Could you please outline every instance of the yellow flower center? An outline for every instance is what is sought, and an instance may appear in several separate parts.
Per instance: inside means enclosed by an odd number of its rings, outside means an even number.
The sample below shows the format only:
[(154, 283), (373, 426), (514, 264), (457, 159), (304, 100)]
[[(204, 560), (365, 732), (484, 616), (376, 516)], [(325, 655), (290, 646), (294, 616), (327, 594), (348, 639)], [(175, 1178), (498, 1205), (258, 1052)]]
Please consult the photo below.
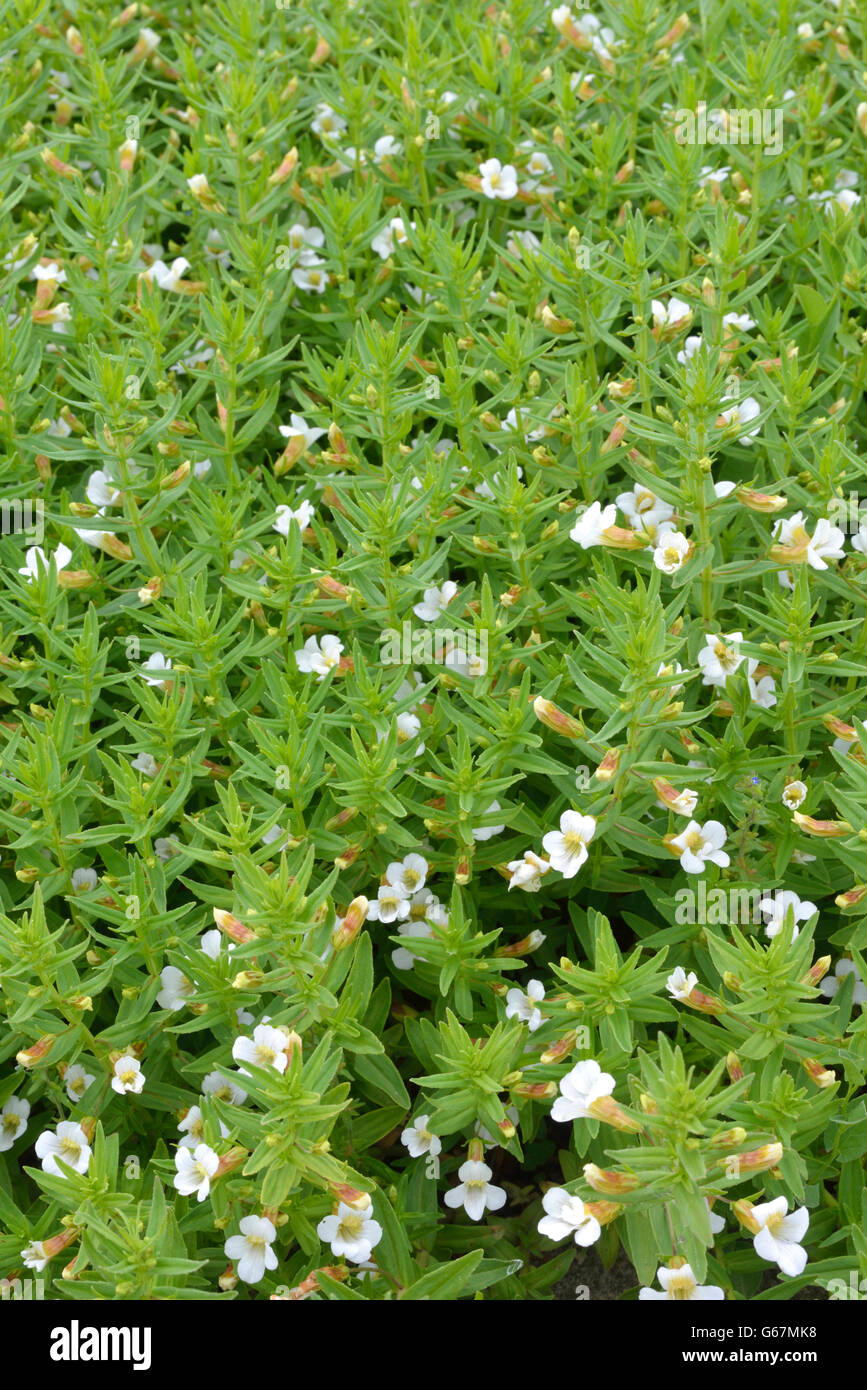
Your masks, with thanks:
[(343, 1217), (340, 1222), (338, 1228), (338, 1236), (344, 1240), (354, 1240), (360, 1235), (364, 1221), (364, 1217), (358, 1213), (352, 1213)]
[(585, 847), (582, 835), (576, 831), (567, 831), (564, 835), (563, 839), (564, 847), (569, 854), (578, 854)]
[(668, 1298), (679, 1301), (689, 1300), (697, 1287), (695, 1281), (691, 1276), (678, 1273), (670, 1282), (668, 1288)]
[(129, 1086), (134, 1085), (137, 1073), (133, 1070), (127, 1070), (120, 1074), (120, 1078), (119, 1078), (124, 1086)]
[(81, 1146), (71, 1138), (66, 1137), (61, 1140), (60, 1145), (61, 1154), (65, 1156), (68, 1155), (73, 1161), (77, 1161), (81, 1152)]

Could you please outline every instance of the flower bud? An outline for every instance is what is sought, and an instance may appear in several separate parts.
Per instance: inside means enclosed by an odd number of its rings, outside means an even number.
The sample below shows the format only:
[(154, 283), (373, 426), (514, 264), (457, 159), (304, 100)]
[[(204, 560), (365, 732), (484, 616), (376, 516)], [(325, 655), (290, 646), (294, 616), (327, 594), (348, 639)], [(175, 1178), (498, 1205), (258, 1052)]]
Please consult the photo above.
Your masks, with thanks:
[(582, 723), (560, 709), (549, 700), (542, 697), (536, 697), (533, 701), (534, 714), (544, 725), (565, 737), (575, 739), (583, 737), (585, 733), (585, 729)]
[(840, 838), (852, 833), (854, 828), (845, 820), (818, 820), (796, 811), (793, 815), (793, 819), (800, 829), (813, 836), (824, 838)]
[(819, 1088), (827, 1089), (836, 1085), (838, 1080), (836, 1074), (833, 1070), (825, 1068), (821, 1063), (814, 1059), (802, 1059), (802, 1063), (807, 1073)]
[(599, 1194), (614, 1196), (629, 1192), (634, 1191), (642, 1186), (641, 1180), (637, 1176), (601, 1168), (592, 1162), (584, 1165), (583, 1171), (585, 1180), (590, 1187)]
[(585, 1213), (594, 1217), (601, 1226), (608, 1224), (619, 1216), (624, 1209), (621, 1203), (602, 1201), (600, 1202), (584, 1202)]
[(354, 941), (360, 931), (368, 912), (369, 902), (365, 896), (358, 896), (350, 903), (342, 923), (337, 927), (332, 936), (331, 941), (332, 948), (336, 951), (344, 949)]
[(730, 1154), (718, 1160), (719, 1166), (725, 1168), (731, 1165), (735, 1165), (738, 1175), (762, 1172), (777, 1167), (783, 1156), (784, 1150), (783, 1145), (777, 1141), (763, 1146), (753, 1151), (739, 1154)]
[(606, 782), (611, 781), (616, 774), (620, 763), (621, 753), (620, 749), (610, 749), (604, 756), (594, 773), (594, 778), (602, 782)]
[(714, 1148), (724, 1147), (729, 1148), (734, 1145), (742, 1144), (746, 1140), (747, 1134), (746, 1130), (742, 1127), (734, 1127), (715, 1136), (710, 1142), (710, 1146)]
[(627, 1116), (617, 1101), (611, 1095), (597, 1099), (589, 1104), (588, 1109), (594, 1116), (623, 1132), (636, 1132), (641, 1130), (642, 1126), (639, 1120)]
[(575, 326), (572, 320), (556, 316), (546, 303), (541, 309), (540, 318), (545, 329), (552, 334), (563, 334), (571, 332)]
[(213, 908), (213, 919), (218, 928), (233, 941), (238, 944), (244, 944), (256, 938), (256, 934), (236, 917), (227, 911)]
[(566, 1034), (542, 1053), (540, 1060), (544, 1065), (562, 1061), (573, 1049), (577, 1042), (577, 1032), (573, 1030)]
[(511, 1095), (516, 1098), (540, 1102), (555, 1097), (558, 1091), (558, 1085), (552, 1081), (545, 1083), (529, 1083), (521, 1082), (511, 1088)]
[(16, 1060), (19, 1066), (25, 1069), (30, 1069), (40, 1064), (48, 1054), (56, 1041), (55, 1035), (43, 1035), (32, 1045), (16, 1054)]
[(744, 1074), (742, 1065), (736, 1053), (730, 1051), (726, 1057), (726, 1067), (729, 1078), (733, 1083), (743, 1078)]
[(498, 957), (519, 958), (529, 954), (540, 947), (546, 938), (542, 932), (537, 929), (517, 942), (495, 948), (494, 955)]
[(787, 506), (787, 500), (785, 496), (773, 494), (766, 494), (743, 487), (739, 487), (734, 494), (742, 504), (749, 509), (760, 513), (771, 514), (783, 509)]
[(330, 1182), (328, 1186), (330, 1191), (336, 1200), (348, 1206), (357, 1211), (366, 1211), (371, 1205), (371, 1198), (369, 1194), (346, 1183), (338, 1182)]
[(829, 954), (817, 959), (812, 965), (802, 981), (803, 984), (817, 987), (828, 971), (830, 967), (832, 958)]

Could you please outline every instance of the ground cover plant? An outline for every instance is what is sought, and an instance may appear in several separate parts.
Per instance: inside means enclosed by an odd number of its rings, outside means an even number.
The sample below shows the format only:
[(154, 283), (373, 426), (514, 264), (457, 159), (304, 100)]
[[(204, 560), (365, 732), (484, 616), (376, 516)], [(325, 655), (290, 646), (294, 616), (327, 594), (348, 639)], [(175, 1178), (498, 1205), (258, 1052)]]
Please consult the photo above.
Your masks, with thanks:
[(864, 1177), (867, 966), (866, 463), (867, 278), (861, 188), (867, 144), (866, 6), (732, 0), (673, 6), (642, 0), (600, 5), (351, 3), (81, 4), (10, 0), (0, 22), (0, 437), (0, 828), (0, 1277), (39, 1280), (48, 1299), (548, 1300), (571, 1279), (576, 1298), (602, 1297), (589, 1270), (626, 1264), (626, 1300), (854, 1298), (867, 1289)]

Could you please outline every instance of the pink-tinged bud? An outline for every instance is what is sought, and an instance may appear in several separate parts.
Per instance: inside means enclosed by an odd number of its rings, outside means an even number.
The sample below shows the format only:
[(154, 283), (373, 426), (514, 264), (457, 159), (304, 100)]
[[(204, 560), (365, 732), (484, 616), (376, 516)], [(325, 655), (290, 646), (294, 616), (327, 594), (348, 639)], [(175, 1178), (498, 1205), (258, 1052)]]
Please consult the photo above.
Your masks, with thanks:
[(738, 500), (747, 508), (754, 511), (767, 514), (774, 513), (788, 506), (786, 496), (771, 494), (766, 494), (743, 487), (739, 487), (734, 494)]
[(303, 434), (290, 437), (282, 453), (275, 462), (273, 471), (276, 478), (288, 472), (307, 450), (307, 445)]
[(138, 141), (130, 139), (123, 142), (118, 149), (119, 165), (121, 172), (127, 174), (132, 172), (134, 167), (138, 148)]
[(857, 742), (857, 733), (855, 728), (833, 715), (828, 715), (823, 717), (822, 722), (828, 731), (832, 733), (836, 738), (840, 738), (850, 742)]
[(400, 86), (402, 101), (407, 111), (411, 113), (415, 112), (416, 104), (410, 92), (409, 85), (406, 78), (403, 76)]
[(533, 707), (536, 717), (547, 727), (567, 738), (575, 739), (582, 738), (585, 733), (585, 728), (580, 721), (565, 713), (549, 700), (542, 697), (536, 697), (533, 701)]
[(340, 1182), (330, 1182), (327, 1186), (335, 1199), (357, 1211), (366, 1211), (371, 1205), (371, 1198), (369, 1194), (348, 1184)]
[(665, 35), (654, 43), (654, 49), (670, 48), (680, 41), (690, 29), (690, 20), (686, 13), (682, 13), (675, 21)]
[(743, 987), (741, 979), (737, 975), (730, 971), (725, 971), (723, 975), (723, 982), (725, 986), (733, 992), (738, 993), (742, 992)]
[(151, 577), (143, 587), (138, 590), (138, 598), (144, 605), (160, 598), (162, 592), (162, 579), (158, 577)]
[(594, 1191), (603, 1195), (615, 1196), (634, 1191), (642, 1186), (640, 1179), (636, 1176), (611, 1170), (603, 1169), (592, 1163), (584, 1164), (583, 1170), (585, 1181)]
[(326, 822), (325, 830), (335, 830), (344, 826), (357, 816), (358, 812), (358, 808), (352, 807), (346, 807)]
[(588, 1109), (594, 1116), (623, 1132), (637, 1132), (641, 1130), (642, 1126), (639, 1120), (627, 1116), (617, 1101), (611, 1095), (597, 1099), (589, 1104)]
[(160, 491), (172, 490), (180, 485), (189, 477), (192, 466), (190, 460), (185, 460), (178, 468), (164, 478), (160, 483)]
[(752, 1215), (753, 1209), (753, 1204), (745, 1199), (741, 1199), (731, 1204), (731, 1210), (741, 1225), (753, 1235), (757, 1234), (760, 1228), (759, 1224)]
[(612, 1202), (602, 1201), (600, 1202), (584, 1202), (584, 1209), (585, 1213), (592, 1216), (603, 1226), (609, 1224), (621, 1214), (624, 1209), (622, 1204)]
[(835, 904), (843, 910), (851, 909), (860, 903), (867, 894), (867, 885), (856, 885), (850, 889), (838, 895), (835, 899)]
[(30, 1069), (35, 1067), (43, 1061), (51, 1050), (56, 1040), (55, 1035), (43, 1035), (32, 1045), (16, 1054), (16, 1061), (23, 1069)]
[(215, 1180), (240, 1167), (245, 1161), (248, 1156), (248, 1150), (240, 1146), (234, 1146), (220, 1157), (219, 1164), (214, 1176)]
[(783, 1156), (784, 1150), (783, 1145), (778, 1142), (766, 1144), (755, 1150), (739, 1154), (730, 1154), (718, 1160), (718, 1164), (724, 1168), (734, 1166), (739, 1175), (763, 1172), (777, 1167)]
[(232, 988), (238, 990), (251, 990), (260, 988), (266, 978), (265, 973), (260, 970), (246, 970), (238, 973), (233, 979), (231, 983)]
[(566, 1034), (542, 1053), (540, 1060), (544, 1065), (562, 1061), (575, 1048), (577, 1041), (577, 1032), (573, 1030)]
[(326, 574), (315, 574), (314, 579), (317, 587), (323, 595), (349, 602), (351, 598), (351, 592), (349, 588), (330, 575)]
[(213, 908), (213, 919), (218, 928), (233, 941), (237, 944), (244, 944), (256, 938), (256, 933), (228, 911)]
[(350, 903), (343, 921), (334, 932), (331, 939), (331, 945), (335, 951), (344, 949), (354, 941), (362, 927), (368, 911), (369, 905), (368, 899), (363, 896), (358, 896)]
[(642, 1112), (649, 1115), (654, 1115), (658, 1114), (658, 1104), (651, 1096), (646, 1093), (641, 1093), (639, 1097), (639, 1102)]
[(81, 177), (81, 171), (77, 168), (66, 163), (53, 153), (47, 146), (41, 152), (40, 158), (49, 171), (59, 177), (72, 179)]
[(811, 835), (822, 838), (840, 838), (853, 833), (853, 827), (845, 820), (818, 820), (798, 812), (793, 812), (793, 819), (800, 829)]
[(618, 185), (627, 182), (634, 172), (635, 168), (635, 161), (630, 159), (625, 162), (615, 174), (613, 182)]
[(807, 1073), (819, 1088), (827, 1089), (836, 1085), (838, 1080), (835, 1071), (827, 1069), (818, 1061), (814, 1059), (802, 1059), (803, 1066)]
[[(611, 451), (620, 445), (626, 435), (628, 427), (628, 419), (624, 415), (618, 418), (606, 440), (601, 445), (600, 453), (605, 454)], [(618, 530), (622, 528), (612, 528), (608, 530)]]
[(516, 1133), (516, 1129), (514, 1123), (507, 1117), (497, 1123), (498, 1130), (506, 1141), (512, 1139)]
[[(494, 956), (509, 958), (521, 958), (536, 950), (544, 943), (545, 935), (536, 928), (526, 937), (515, 943), (495, 948)], [(506, 870), (506, 878), (510, 876)]]
[(738, 1126), (719, 1133), (710, 1142), (710, 1146), (714, 1148), (730, 1148), (733, 1146), (741, 1144), (746, 1140), (747, 1134), (746, 1130), (742, 1127)]
[(723, 1002), (697, 989), (693, 988), (683, 1001), (691, 1007), (701, 1012), (713, 1015), (717, 1015), (726, 1011), (726, 1007)]
[(284, 156), (279, 166), (268, 178), (268, 185), (272, 187), (283, 183), (292, 175), (298, 163), (298, 148), (294, 147)]
[(636, 379), (632, 378), (619, 382), (611, 382), (608, 387), (608, 394), (611, 399), (617, 401), (628, 399), (634, 392), (636, 385)]
[[(86, 1116), (80, 1119), (79, 1124), (87, 1139), (88, 1143), (91, 1142), (95, 1133), (98, 1119), (94, 1116)], [(138, 1051), (139, 1055), (143, 1053), (143, 1048), (141, 1044), (137, 1044), (136, 1046), (126, 1051)]]
[[(35, 465), (38, 476), (44, 482), (50, 481), (52, 474), (51, 462), (47, 455), (41, 454), (35, 455)], [(2, 409), (2, 403), (0, 403), (0, 409)]]
[(43, 1256), (47, 1259), (52, 1259), (62, 1252), (80, 1236), (81, 1230), (78, 1226), (72, 1225), (55, 1235), (38, 1243), (42, 1247)]
[(478, 1162), (484, 1161), (484, 1144), (480, 1138), (475, 1137), (469, 1141), (467, 1156), (469, 1161)]
[(238, 1277), (235, 1272), (234, 1266), (231, 1262), (222, 1274), (218, 1277), (218, 1285), (221, 1290), (226, 1292), (234, 1290), (237, 1286), (238, 1282)]
[(101, 549), (115, 558), (127, 562), (131, 561), (134, 557), (131, 548), (114, 534), (107, 532), (102, 535), (99, 545)]
[(829, 954), (817, 959), (810, 968), (803, 980), (802, 983), (810, 986), (817, 987), (828, 971), (830, 967), (832, 958)]
[(552, 1081), (545, 1083), (519, 1083), (510, 1089), (514, 1098), (540, 1102), (553, 1098), (558, 1093), (558, 1085)]
[(615, 776), (619, 766), (621, 755), (620, 749), (612, 749), (605, 754), (601, 762), (594, 772), (595, 779), (604, 782), (610, 781)]

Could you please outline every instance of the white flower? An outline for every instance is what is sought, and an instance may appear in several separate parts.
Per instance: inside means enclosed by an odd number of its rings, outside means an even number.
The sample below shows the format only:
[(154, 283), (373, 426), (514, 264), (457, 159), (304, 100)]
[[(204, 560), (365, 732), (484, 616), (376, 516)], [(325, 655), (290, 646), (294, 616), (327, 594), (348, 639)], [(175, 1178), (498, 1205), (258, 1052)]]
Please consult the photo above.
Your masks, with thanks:
[(131, 767), (136, 770), (141, 772), (150, 779), (156, 777), (159, 771), (159, 765), (151, 754), (143, 752), (136, 756), (131, 763)]
[(691, 817), (696, 807), (698, 800), (698, 792), (692, 789), (685, 788), (670, 802), (657, 801), (656, 805), (665, 810), (670, 810), (676, 814)]
[(112, 1089), (119, 1094), (137, 1094), (141, 1092), (145, 1083), (145, 1077), (141, 1070), (140, 1061), (130, 1054), (126, 1054), (117, 1060), (114, 1065), (114, 1075), (111, 1082)]
[(403, 860), (390, 863), (386, 870), (386, 882), (400, 892), (402, 896), (409, 898), (424, 888), (429, 866), (426, 860), (420, 854), (410, 853)]
[(325, 292), (329, 283), (329, 276), (327, 270), (321, 269), (319, 265), (302, 265), (293, 269), (291, 273), (292, 280), (298, 288), (307, 292), (321, 294)]
[(95, 870), (89, 868), (74, 870), (72, 876), (72, 887), (74, 892), (91, 891), (97, 887), (98, 881), (98, 877)]
[(149, 281), (155, 280), (160, 288), (167, 291), (176, 291), (185, 271), (190, 268), (190, 263), (186, 258), (180, 257), (175, 259), (169, 268), (162, 260), (157, 260), (143, 272), (143, 277)]
[(685, 1003), (698, 982), (698, 977), (693, 971), (687, 975), (682, 967), (677, 967), (666, 981), (666, 986), (672, 998), (676, 999)]
[(570, 539), (577, 543), (585, 550), (592, 547), (603, 544), (603, 533), (616, 523), (616, 504), (609, 504), (603, 509), (598, 500), (584, 510), (570, 531)]
[(74, 1104), (79, 1102), (95, 1079), (94, 1074), (89, 1074), (81, 1064), (75, 1063), (66, 1068), (63, 1079), (69, 1099)]
[(339, 665), (340, 657), (344, 649), (338, 637), (332, 634), (326, 634), (321, 637), (313, 636), (306, 641), (303, 648), (294, 652), (296, 662), (299, 672), (306, 673), (316, 672), (318, 682), (325, 678), (332, 669)]
[(72, 552), (68, 547), (61, 543), (52, 555), (47, 554), (40, 546), (29, 547), (25, 553), (25, 565), (17, 570), (19, 574), (25, 576), (27, 583), (39, 578), (40, 567), (47, 572), (53, 560), (57, 574), (64, 569), (72, 558)]
[(665, 574), (671, 575), (677, 572), (687, 560), (690, 548), (690, 543), (686, 536), (672, 528), (660, 529), (656, 546), (653, 552), (653, 561), (655, 566)]
[[(474, 840), (478, 842), (485, 841), (498, 835), (505, 830), (505, 825), (499, 824), (500, 825), (484, 826), (473, 828), (471, 832)], [(499, 812), (501, 809), (500, 803), (495, 799), (486, 809), (483, 813), (486, 816)]]
[(367, 917), (369, 921), (379, 921), (387, 923), (406, 919), (410, 913), (410, 903), (406, 895), (399, 888), (387, 882), (378, 889), (377, 898), (369, 902)]
[(521, 860), (508, 862), (507, 866), (510, 876), (508, 891), (516, 887), (526, 892), (538, 892), (541, 886), (541, 878), (550, 871), (551, 867), (550, 863), (536, 855), (533, 851), (527, 850)]
[(342, 1256), (357, 1264), (362, 1264), (369, 1260), (372, 1250), (382, 1238), (382, 1227), (372, 1216), (373, 1208), (370, 1202), (362, 1212), (340, 1202), (336, 1213), (327, 1216), (320, 1221), (317, 1227), (317, 1234), (320, 1239), (329, 1243), (333, 1254), (338, 1257)]
[(680, 858), (681, 866), (688, 874), (703, 874), (707, 863), (713, 863), (725, 868), (730, 862), (729, 856), (722, 848), (727, 838), (727, 833), (721, 823), (711, 820), (700, 826), (697, 821), (691, 820), (684, 831), (678, 836), (672, 839), (671, 844), (682, 851)]
[(817, 521), (812, 537), (807, 532), (803, 513), (799, 511), (790, 518), (777, 520), (773, 528), (773, 537), (783, 546), (805, 548), (805, 558), (810, 567), (820, 571), (828, 569), (827, 559), (840, 559), (844, 557), (845, 534), (840, 528), (833, 526), (826, 517)]
[(325, 240), (324, 232), (319, 227), (309, 227), (299, 221), (291, 226), (287, 234), (287, 243), (291, 251), (296, 254), (300, 265), (313, 265), (321, 263), (316, 251), (324, 246)]
[(339, 115), (326, 102), (320, 102), (316, 109), (316, 115), (311, 125), (311, 130), (320, 136), (324, 143), (334, 142), (337, 138), (347, 127), (347, 123), (343, 117)]
[(433, 622), (443, 613), (458, 591), (458, 586), (454, 581), (446, 580), (441, 587), (432, 587), (424, 590), (423, 601), (413, 606), (414, 614), (425, 622)]
[(117, 505), (123, 496), (104, 470), (97, 470), (90, 474), (86, 487), (86, 495), (89, 501), (94, 505), (101, 508)]
[(45, 1250), (44, 1244), (40, 1241), (36, 1241), (20, 1252), (23, 1263), (26, 1268), (41, 1272), (47, 1265), (50, 1257)]
[(546, 833), (542, 840), (543, 847), (549, 857), (551, 867), (561, 873), (564, 878), (571, 878), (576, 875), (588, 857), (587, 844), (593, 839), (597, 823), (594, 817), (571, 810), (563, 811), (560, 820), (560, 830)]
[(486, 1209), (493, 1211), (499, 1210), (505, 1205), (507, 1198), (505, 1190), (488, 1182), (493, 1173), (486, 1163), (477, 1160), (466, 1160), (458, 1170), (459, 1185), (447, 1191), (444, 1195), (444, 1203), (453, 1210), (463, 1206), (470, 1219), (477, 1221), (482, 1219)]
[(786, 784), (783, 790), (781, 798), (783, 804), (791, 811), (798, 810), (806, 798), (808, 789), (802, 781), (796, 780)]
[(867, 986), (861, 978), (854, 961), (846, 958), (840, 958), (835, 968), (834, 976), (826, 976), (819, 986), (822, 994), (829, 998), (834, 998), (847, 974), (854, 974), (856, 978), (853, 993), (853, 1003), (862, 1004), (867, 1003)]
[(529, 980), (526, 993), (519, 988), (512, 988), (506, 993), (506, 1018), (517, 1017), (527, 1024), (530, 1032), (536, 1031), (544, 1021), (538, 1005), (545, 999), (545, 989), (539, 980)]
[[(286, 1051), (286, 1035), (278, 1029), (261, 1023), (254, 1030), (252, 1038), (241, 1036), (235, 1039), (232, 1049), (232, 1058), (238, 1062), (249, 1062), (261, 1068), (272, 1067), (282, 1074), (288, 1065), (288, 1057)], [(244, 1068), (239, 1066), (239, 1071), (244, 1074)]]
[(195, 993), (194, 986), (176, 966), (166, 966), (161, 970), (160, 977), (162, 988), (155, 999), (159, 1008), (174, 1011), (183, 1007), (189, 997)]
[[(738, 397), (726, 396), (723, 401), (732, 400), (736, 403), (720, 412), (720, 419), (728, 425), (733, 424), (740, 426), (746, 425), (759, 416), (761, 409), (758, 402), (752, 397), (748, 396), (742, 399)], [(758, 428), (738, 435), (738, 443), (750, 445), (760, 432)]]
[(703, 339), (701, 335), (688, 335), (684, 341), (684, 346), (676, 353), (676, 360), (682, 365), (686, 365), (692, 358), (702, 345)]
[(799, 1243), (806, 1233), (809, 1225), (809, 1213), (804, 1205), (788, 1215), (788, 1200), (784, 1195), (769, 1202), (753, 1206), (751, 1216), (761, 1228), (753, 1239), (754, 1249), (761, 1258), (778, 1265), (782, 1272), (792, 1277), (797, 1277), (802, 1273), (807, 1263), (807, 1253)]
[(571, 10), (568, 5), (560, 5), (553, 10), (551, 14), (551, 20), (552, 24), (559, 33), (564, 33), (573, 22), (573, 18)]
[(89, 1146), (85, 1132), (77, 1122), (66, 1121), (58, 1124), (56, 1132), (44, 1131), (36, 1141), (35, 1152), (41, 1162), (43, 1170), (56, 1176), (65, 1176), (58, 1164), (58, 1158), (80, 1175), (87, 1172), (92, 1152)]
[(15, 1142), (26, 1130), (31, 1107), (29, 1101), (12, 1095), (5, 1103), (0, 1111), (0, 1152), (9, 1150)]
[(651, 525), (655, 528), (670, 520), (674, 514), (674, 508), (641, 485), (635, 485), (631, 491), (617, 495), (616, 502), (625, 515), (630, 526), (638, 532), (646, 531)]
[[(417, 716), (409, 712), (405, 712), (396, 716), (395, 721), (397, 728), (397, 739), (399, 745), (411, 742), (418, 737), (421, 727), (421, 721)], [(414, 756), (417, 757), (426, 750), (423, 741), (414, 749)]]
[[(402, 921), (397, 928), (398, 935), (416, 939), (429, 938), (433, 935), (433, 929), (427, 921)], [(396, 969), (403, 970), (411, 970), (417, 957), (406, 947), (398, 947), (392, 951), (391, 959)]]
[(182, 1195), (191, 1196), (195, 1192), (200, 1203), (208, 1197), (210, 1190), (210, 1181), (218, 1169), (220, 1160), (215, 1151), (204, 1143), (199, 1143), (193, 1150), (185, 1146), (179, 1147), (175, 1156), (177, 1172), (172, 1184)]
[(733, 328), (739, 331), (748, 331), (755, 326), (755, 321), (746, 314), (729, 313), (723, 316), (723, 326)]
[[(171, 659), (167, 659), (161, 652), (155, 651), (143, 664), (141, 675), (148, 685), (157, 686), (165, 685), (165, 674), (173, 669)], [(145, 672), (153, 673), (145, 676)]]
[(667, 305), (658, 300), (652, 300), (651, 306), (654, 323), (657, 328), (677, 328), (690, 318), (692, 312), (688, 304), (672, 296)]
[(379, 165), (387, 159), (398, 157), (403, 153), (402, 143), (395, 137), (388, 134), (377, 139), (374, 144), (373, 159), (374, 164)]
[[(371, 248), (384, 260), (393, 254), (395, 246), (407, 244), (409, 239), (405, 223), (401, 217), (393, 217), (374, 237), (371, 242)], [(409, 226), (411, 230), (415, 230), (415, 223), (411, 222)]]
[[(720, 185), (726, 181), (731, 171), (731, 166), (723, 166), (719, 168), (714, 168), (711, 166), (704, 166), (700, 171), (697, 181), (698, 185), (702, 187), (709, 183), (714, 183)], [(727, 315), (726, 319), (732, 318), (738, 316), (732, 315)]]
[(644, 1301), (666, 1300), (689, 1301), (719, 1301), (725, 1298), (722, 1287), (712, 1285), (704, 1286), (699, 1285), (691, 1268), (687, 1263), (675, 1269), (662, 1267), (657, 1270), (657, 1278), (662, 1290), (661, 1292), (645, 1287), (640, 1288), (639, 1300)]
[(514, 167), (510, 164), (503, 166), (499, 159), (492, 158), (483, 162), (479, 167), (479, 174), (481, 178), (481, 192), (489, 199), (508, 200), (516, 196), (518, 189), (517, 173)]
[(221, 931), (216, 927), (203, 933), (200, 939), (200, 948), (204, 954), (214, 961), (219, 959), (222, 947), (225, 942), (229, 951), (235, 949), (234, 943), (228, 942)]
[(288, 538), (291, 524), (294, 522), (302, 532), (309, 526), (316, 510), (308, 500), (302, 500), (297, 508), (293, 510), (286, 504), (279, 505), (276, 510), (276, 518), (271, 529)]
[(400, 1137), (401, 1142), (408, 1150), (411, 1157), (417, 1158), (426, 1154), (436, 1157), (441, 1152), (442, 1143), (440, 1138), (428, 1130), (429, 1115), (425, 1114), (417, 1117), (412, 1126), (403, 1130)]
[(58, 284), (62, 284), (66, 282), (66, 272), (55, 262), (51, 262), (47, 265), (37, 264), (30, 273), (32, 278), (42, 281), (52, 281)]
[(583, 1118), (594, 1118), (590, 1107), (593, 1103), (610, 1095), (614, 1091), (615, 1081), (613, 1076), (602, 1072), (598, 1063), (591, 1058), (579, 1062), (559, 1082), (560, 1095), (553, 1103), (551, 1117), (554, 1121), (565, 1122)]
[(573, 1236), (576, 1245), (586, 1247), (598, 1241), (601, 1235), (601, 1227), (597, 1219), (587, 1212), (582, 1200), (561, 1188), (551, 1188), (543, 1196), (542, 1202), (546, 1215), (538, 1223), (537, 1231), (555, 1242)]
[(208, 1095), (213, 1095), (225, 1103), (235, 1105), (241, 1105), (247, 1099), (247, 1093), (233, 1081), (225, 1078), (216, 1070), (207, 1074), (202, 1080), (202, 1093)]
[(276, 1238), (276, 1229), (272, 1222), (265, 1217), (247, 1216), (239, 1222), (241, 1234), (227, 1238), (224, 1247), (224, 1254), (236, 1264), (236, 1271), (239, 1278), (246, 1283), (257, 1283), (262, 1279), (266, 1271), (276, 1269), (278, 1264), (277, 1257), (271, 1246)]
[(762, 708), (772, 708), (777, 702), (774, 679), (769, 673), (756, 681), (754, 677), (756, 670), (760, 663), (756, 659), (749, 658), (747, 666), (747, 681), (752, 700)]
[(279, 432), (288, 442), (302, 436), (305, 450), (309, 447), (327, 431), (322, 427), (309, 427), (304, 418), (294, 413), (290, 413), (290, 425), (279, 425)]
[(744, 659), (739, 650), (739, 644), (743, 640), (741, 632), (728, 634), (724, 637), (709, 635), (705, 637), (705, 648), (699, 651), (697, 661), (703, 673), (702, 684), (724, 687), (727, 677), (735, 672)]
[(797, 893), (787, 890), (778, 890), (773, 894), (762, 898), (759, 903), (759, 907), (767, 922), (765, 933), (767, 937), (772, 938), (778, 935), (784, 925), (788, 910), (792, 910), (795, 923), (792, 936), (793, 942), (799, 933), (798, 923), (806, 921), (818, 910), (812, 902), (801, 900)]

